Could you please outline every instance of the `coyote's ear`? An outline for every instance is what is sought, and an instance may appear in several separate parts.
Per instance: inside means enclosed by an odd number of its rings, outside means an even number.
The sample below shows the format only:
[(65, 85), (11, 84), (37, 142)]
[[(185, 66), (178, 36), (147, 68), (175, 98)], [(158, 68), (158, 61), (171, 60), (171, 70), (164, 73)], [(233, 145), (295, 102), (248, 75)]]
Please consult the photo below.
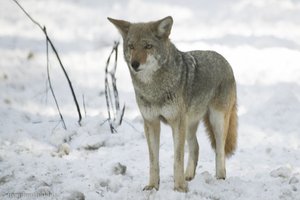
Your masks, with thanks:
[(156, 22), (155, 23), (157, 34), (158, 37), (161, 38), (168, 38), (168, 37), (170, 34), (173, 23), (173, 20), (171, 16), (167, 16), (169, 17), (166, 17)]
[(107, 19), (113, 24), (115, 25), (115, 26), (119, 31), (123, 38), (125, 38), (129, 30), (129, 28), (131, 24), (132, 23), (122, 20), (113, 19), (108, 17)]

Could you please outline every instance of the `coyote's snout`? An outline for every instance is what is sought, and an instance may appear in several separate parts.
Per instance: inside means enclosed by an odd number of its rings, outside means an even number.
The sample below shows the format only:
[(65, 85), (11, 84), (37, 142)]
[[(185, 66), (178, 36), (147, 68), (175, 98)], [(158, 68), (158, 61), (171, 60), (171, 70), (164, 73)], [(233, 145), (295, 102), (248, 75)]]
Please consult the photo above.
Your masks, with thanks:
[(140, 65), (140, 62), (135, 60), (132, 62), (131, 63), (132, 68), (136, 71), (139, 71), (139, 69), (138, 69)]
[[(232, 69), (228, 62), (219, 54), (213, 51), (198, 51), (182, 52), (178, 50), (170, 40), (169, 37), (173, 23), (172, 16), (157, 21), (145, 23), (132, 23), (122, 20), (108, 18), (117, 28), (121, 34), (123, 39), (124, 58), (128, 65), (133, 83), (137, 103), (144, 120), (144, 128), (149, 150), (150, 172), (149, 183), (144, 190), (159, 189), (159, 155), (160, 133), (160, 120), (172, 127), (174, 146), (174, 189), (183, 192), (187, 191), (186, 181), (194, 179), (198, 159), (199, 149), (196, 133), (199, 122), (203, 120), (213, 147), (216, 153), (216, 178), (226, 179), (225, 157), (232, 155), (236, 148), (237, 138), (237, 105), (236, 84)], [(186, 169), (184, 174), (184, 148), (186, 140), (189, 148), (189, 156)]]

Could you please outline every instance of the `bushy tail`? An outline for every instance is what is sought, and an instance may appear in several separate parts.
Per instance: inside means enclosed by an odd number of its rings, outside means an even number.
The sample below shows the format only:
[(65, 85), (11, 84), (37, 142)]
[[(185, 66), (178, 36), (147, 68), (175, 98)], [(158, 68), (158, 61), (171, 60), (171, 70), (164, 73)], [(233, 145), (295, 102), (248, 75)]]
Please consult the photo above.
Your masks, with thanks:
[[(237, 145), (237, 128), (238, 124), (237, 107), (237, 103), (235, 102), (231, 110), (228, 114), (230, 115), (228, 125), (228, 131), (226, 139), (225, 148), (225, 153), (227, 157), (230, 157), (235, 152)], [(211, 145), (214, 150), (216, 149), (216, 145), (215, 136), (213, 132), (213, 128), (210, 122), (209, 117), (209, 113), (207, 113), (204, 118), (205, 126), (211, 142)]]
[(225, 149), (225, 153), (227, 157), (231, 156), (235, 151), (237, 147), (237, 137), (238, 137), (237, 133), (238, 121), (237, 110), (237, 106), (236, 101), (231, 111), (229, 121), (228, 131), (226, 139)]

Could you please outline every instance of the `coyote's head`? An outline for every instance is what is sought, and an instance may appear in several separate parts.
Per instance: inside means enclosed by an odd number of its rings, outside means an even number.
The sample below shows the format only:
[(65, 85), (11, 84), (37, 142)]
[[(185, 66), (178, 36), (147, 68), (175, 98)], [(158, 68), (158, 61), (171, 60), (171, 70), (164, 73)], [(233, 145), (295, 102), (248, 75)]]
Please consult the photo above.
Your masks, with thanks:
[(160, 20), (152, 22), (144, 23), (131, 23), (127, 21), (108, 18), (108, 20), (114, 24), (117, 28), (122, 36), (123, 40), (124, 57), (128, 65), (132, 75), (139, 77), (145, 81), (152, 77), (150, 76), (167, 62), (169, 53), (169, 47), (170, 43), (169, 38), (173, 22), (173, 18), (169, 16)]

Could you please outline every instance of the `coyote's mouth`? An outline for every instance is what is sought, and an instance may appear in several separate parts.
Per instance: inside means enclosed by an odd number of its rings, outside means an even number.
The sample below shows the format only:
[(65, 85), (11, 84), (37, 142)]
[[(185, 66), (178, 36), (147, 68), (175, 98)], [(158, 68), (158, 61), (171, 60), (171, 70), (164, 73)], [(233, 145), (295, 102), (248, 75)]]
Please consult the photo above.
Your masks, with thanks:
[(143, 70), (141, 69), (133, 69), (135, 73), (137, 73)]

